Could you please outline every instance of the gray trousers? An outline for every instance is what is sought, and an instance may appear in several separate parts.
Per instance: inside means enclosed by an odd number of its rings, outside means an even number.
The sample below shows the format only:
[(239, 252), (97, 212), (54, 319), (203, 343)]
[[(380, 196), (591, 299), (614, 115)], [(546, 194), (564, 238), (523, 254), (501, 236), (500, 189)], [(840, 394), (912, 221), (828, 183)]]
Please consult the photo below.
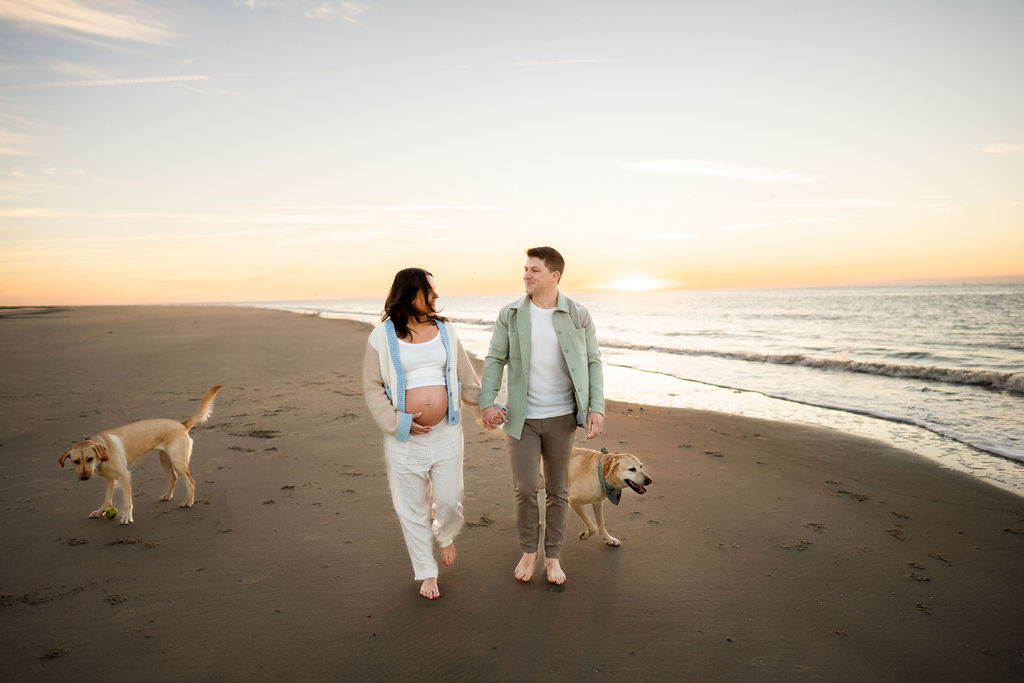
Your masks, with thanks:
[(573, 413), (558, 417), (535, 419), (526, 419), (520, 439), (506, 436), (515, 492), (515, 514), (520, 545), (524, 553), (534, 553), (538, 550), (540, 530), (540, 513), (537, 494), (540, 483), (540, 471), (542, 465), (546, 495), (545, 518), (545, 556), (556, 560), (560, 554), (568, 513), (568, 470), (577, 424)]

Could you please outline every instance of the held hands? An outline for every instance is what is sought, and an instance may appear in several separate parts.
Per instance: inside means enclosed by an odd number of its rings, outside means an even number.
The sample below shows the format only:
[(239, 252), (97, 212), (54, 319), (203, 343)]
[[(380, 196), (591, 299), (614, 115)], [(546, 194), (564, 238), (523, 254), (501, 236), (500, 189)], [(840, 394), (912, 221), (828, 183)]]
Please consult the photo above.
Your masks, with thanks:
[(506, 412), (496, 406), (493, 405), (481, 411), (481, 422), (486, 429), (491, 430), (495, 429), (503, 423), (508, 422)]
[(594, 412), (589, 412), (587, 419), (587, 439), (589, 440), (601, 435), (603, 431), (604, 420), (604, 416), (602, 413)]

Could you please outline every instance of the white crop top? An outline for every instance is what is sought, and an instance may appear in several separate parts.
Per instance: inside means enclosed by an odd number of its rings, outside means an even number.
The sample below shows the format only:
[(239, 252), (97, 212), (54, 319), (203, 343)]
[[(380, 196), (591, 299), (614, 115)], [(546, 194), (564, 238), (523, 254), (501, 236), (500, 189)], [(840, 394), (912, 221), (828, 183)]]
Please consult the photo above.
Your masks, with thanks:
[(406, 376), (406, 390), (427, 386), (446, 385), (445, 374), (447, 357), (439, 332), (434, 338), (426, 342), (418, 343), (410, 343), (399, 339), (400, 355)]

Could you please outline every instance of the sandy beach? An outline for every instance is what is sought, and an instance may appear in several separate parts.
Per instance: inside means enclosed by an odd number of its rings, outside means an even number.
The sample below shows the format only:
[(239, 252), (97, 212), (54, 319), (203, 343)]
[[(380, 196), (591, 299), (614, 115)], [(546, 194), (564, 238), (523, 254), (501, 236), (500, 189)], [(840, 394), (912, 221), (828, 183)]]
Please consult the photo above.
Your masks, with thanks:
[[(581, 445), (635, 453), (655, 480), (646, 496), (624, 491), (621, 506), (605, 506), (609, 530), (623, 541), (618, 549), (575, 537), (583, 524), (571, 515), (562, 560), (569, 582), (555, 588), (538, 575), (526, 586), (511, 577), (520, 553), (515, 539), (510, 476), (502, 439), (470, 422), (465, 423), (466, 527), (457, 539), (458, 563), (440, 573), (441, 600), (420, 598), (388, 493), (379, 432), (363, 405), (359, 368), (368, 327), (360, 323), (245, 308), (168, 306), (0, 309), (0, 447), (4, 561), (0, 571), (0, 669), (5, 680), (476, 680), (911, 681), (1024, 680), (1024, 499), (885, 444), (823, 429), (702, 412), (610, 403), (603, 437)], [(154, 454), (135, 470), (134, 525), (87, 517), (104, 495), (101, 480), (81, 482), (57, 458), (74, 441), (107, 428), (148, 417), (187, 418), (213, 384), (224, 384), (211, 419), (193, 430), (196, 505), (188, 510), (159, 500), (166, 480)]]

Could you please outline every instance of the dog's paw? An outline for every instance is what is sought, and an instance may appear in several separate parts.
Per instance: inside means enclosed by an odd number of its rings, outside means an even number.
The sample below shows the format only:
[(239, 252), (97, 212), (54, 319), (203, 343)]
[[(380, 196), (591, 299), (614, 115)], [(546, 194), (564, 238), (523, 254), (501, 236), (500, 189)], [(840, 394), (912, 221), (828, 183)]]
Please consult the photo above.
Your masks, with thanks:
[(133, 518), (127, 515), (122, 515), (120, 521), (121, 526), (122, 525), (127, 525), (133, 523)]
[(193, 504), (188, 502), (184, 502), (179, 506), (182, 508), (189, 508), (193, 506)]
[(165, 495), (160, 496), (159, 500), (162, 501), (170, 501), (172, 498), (172, 496), (167, 494), (163, 494)]
[(584, 540), (588, 538), (592, 535), (592, 531), (589, 529), (585, 529), (579, 533), (579, 538), (580, 540)]
[(98, 518), (103, 516), (105, 512), (106, 508), (104, 507), (94, 511), (89, 514), (89, 518)]
[(605, 543), (610, 546), (620, 546), (621, 542), (616, 538), (610, 535), (604, 537)]

